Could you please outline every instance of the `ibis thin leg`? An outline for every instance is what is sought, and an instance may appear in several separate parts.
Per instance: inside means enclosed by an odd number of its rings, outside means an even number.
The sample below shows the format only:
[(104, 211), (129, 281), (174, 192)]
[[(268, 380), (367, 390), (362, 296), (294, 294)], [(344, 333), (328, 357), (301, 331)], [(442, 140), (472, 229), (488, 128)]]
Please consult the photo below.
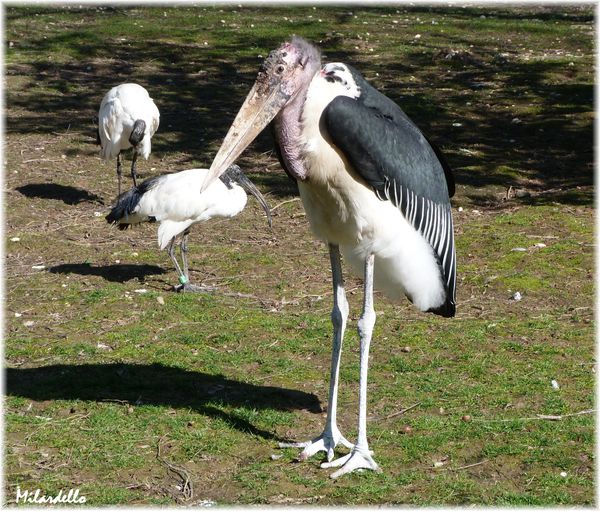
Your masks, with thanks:
[(363, 313), (358, 323), (358, 331), (360, 339), (360, 370), (359, 393), (359, 409), (358, 440), (349, 454), (332, 462), (323, 464), (323, 468), (336, 467), (342, 467), (329, 477), (335, 478), (358, 469), (368, 469), (380, 471), (379, 467), (372, 457), (371, 451), (369, 450), (366, 431), (367, 389), (368, 365), (369, 349), (376, 317), (373, 305), (373, 285), (374, 257), (371, 253), (367, 258), (365, 264)]
[(122, 195), (121, 194), (121, 190), (122, 172), (122, 165), (120, 152), (117, 156), (117, 169), (116, 169), (118, 180), (118, 196)]
[(188, 249), (187, 242), (190, 231), (186, 229), (183, 233), (180, 248), (183, 266), (183, 273), (188, 282), (189, 280), (189, 274), (188, 261), (187, 257)]
[(303, 447), (304, 449), (299, 456), (299, 460), (304, 460), (320, 451), (326, 451), (328, 462), (334, 458), (334, 448), (340, 443), (349, 449), (354, 446), (342, 435), (337, 426), (337, 404), (339, 377), (339, 371), (343, 339), (346, 326), (349, 309), (344, 287), (339, 249), (337, 245), (330, 245), (329, 249), (332, 271), (334, 304), (331, 316), (333, 327), (333, 342), (330, 377), (329, 398), (325, 428), (322, 434), (311, 441), (296, 443), (279, 443), (280, 447)]
[(137, 152), (136, 148), (134, 146), (133, 154), (131, 170), (131, 174), (133, 181), (134, 187), (138, 186), (137, 185), (136, 180), (136, 164), (138, 155)]
[(176, 244), (175, 246), (176, 237), (173, 237), (169, 243), (167, 247), (167, 252), (172, 261), (175, 266), (176, 270), (178, 274), (179, 280), (182, 284), (186, 284), (187, 280), (184, 273), (181, 268), (175, 254)]
[(175, 287), (175, 291), (194, 292), (207, 292), (212, 291), (216, 288), (202, 285), (197, 285), (190, 283), (189, 276), (189, 271), (187, 255), (188, 249), (187, 242), (190, 231), (186, 229), (183, 233), (180, 244), (180, 250), (183, 269), (178, 263), (175, 254), (175, 238), (170, 242), (167, 248), (169, 255), (174, 263), (179, 276), (180, 285)]

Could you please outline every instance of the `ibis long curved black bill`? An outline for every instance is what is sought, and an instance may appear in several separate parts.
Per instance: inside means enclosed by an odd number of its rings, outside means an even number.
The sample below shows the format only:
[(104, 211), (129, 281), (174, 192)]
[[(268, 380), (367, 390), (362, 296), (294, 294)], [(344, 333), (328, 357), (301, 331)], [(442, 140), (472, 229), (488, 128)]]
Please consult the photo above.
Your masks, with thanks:
[(258, 201), (262, 207), (265, 212), (268, 221), (269, 227), (272, 227), (272, 218), (270, 209), (266, 201), (263, 196), (253, 183), (241, 172), (237, 179), (238, 184), (248, 193), (253, 195)]

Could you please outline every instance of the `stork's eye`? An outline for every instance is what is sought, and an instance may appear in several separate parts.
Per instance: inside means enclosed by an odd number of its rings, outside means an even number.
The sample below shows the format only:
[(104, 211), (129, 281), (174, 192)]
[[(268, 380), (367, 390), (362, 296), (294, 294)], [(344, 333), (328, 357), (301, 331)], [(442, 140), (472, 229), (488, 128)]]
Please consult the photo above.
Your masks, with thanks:
[(277, 66), (275, 71), (276, 71), (277, 74), (279, 74), (283, 73), (284, 69), (285, 69), (283, 65), (281, 65), (281, 64)]

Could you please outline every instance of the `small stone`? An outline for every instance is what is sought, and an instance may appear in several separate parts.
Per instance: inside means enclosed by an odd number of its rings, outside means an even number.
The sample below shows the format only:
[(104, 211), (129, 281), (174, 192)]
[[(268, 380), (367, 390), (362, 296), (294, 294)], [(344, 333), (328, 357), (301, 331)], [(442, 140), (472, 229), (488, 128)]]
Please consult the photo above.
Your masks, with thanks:
[(511, 120), (512, 125), (513, 124), (522, 124), (522, 121), (518, 118), (516, 118), (516, 117)]
[(107, 350), (111, 350), (113, 349), (109, 346), (103, 343), (97, 343), (97, 347), (98, 349)]
[(559, 383), (555, 380), (553, 380), (555, 379), (551, 380), (551, 385), (553, 389), (558, 390), (560, 389), (560, 387)]
[(466, 415), (462, 416), (461, 420), (465, 422), (469, 422), (471, 420), (471, 416), (469, 415)]
[(516, 248), (512, 248), (511, 251), (518, 252), (526, 252), (527, 250), (526, 248), (522, 247), (514, 247)]
[(100, 217), (104, 215), (100, 212), (94, 212), (94, 216), (96, 217)]
[(158, 296), (157, 298), (157, 302), (161, 305), (164, 305), (165, 303), (165, 301), (163, 297), (162, 296)]
[(435, 468), (439, 468), (443, 466), (444, 464), (444, 462), (440, 461), (436, 461), (436, 463), (435, 461), (433, 465), (434, 467)]
[(143, 288), (139, 289), (134, 290), (134, 292), (140, 294), (144, 294), (148, 292), (148, 290)]
[(411, 352), (411, 348), (410, 346), (406, 346), (402, 348), (401, 347), (401, 351), (407, 353)]
[(516, 301), (520, 301), (522, 298), (522, 297), (521, 293), (517, 291), (517, 292), (514, 293), (512, 297), (512, 300)]
[(31, 320), (27, 320), (29, 321), (26, 321), (22, 324), (26, 327), (30, 327), (34, 326), (35, 322)]
[(566, 478), (568, 474), (566, 473), (568, 472), (562, 471), (561, 470), (560, 475), (561, 477)]
[(21, 317), (22, 315), (22, 313), (16, 312), (14, 314), (15, 317)]
[(18, 237), (14, 237), (9, 240), (12, 242), (16, 242), (20, 241), (20, 238)]
[(545, 248), (547, 245), (543, 243), (537, 243), (533, 246), (536, 248)]
[(460, 127), (463, 125), (461, 124), (463, 123), (456, 122), (452, 123), (452, 126), (455, 127)]
[(410, 434), (412, 433), (412, 429), (410, 425), (404, 425), (400, 431), (400, 433), (405, 434)]
[(458, 209), (459, 212), (463, 212), (464, 210), (462, 206), (459, 206)]
[(446, 411), (445, 412), (445, 408), (441, 407), (440, 406), (439, 411), (438, 409), (440, 415), (445, 415)]
[(270, 458), (272, 459), (270, 460), (277, 460), (283, 457), (283, 455), (281, 454), (271, 454)]
[(414, 37), (414, 39), (419, 39), (421, 38), (421, 34), (416, 34)]
[(44, 265), (33, 265), (31, 268), (34, 270), (43, 270), (47, 267)]

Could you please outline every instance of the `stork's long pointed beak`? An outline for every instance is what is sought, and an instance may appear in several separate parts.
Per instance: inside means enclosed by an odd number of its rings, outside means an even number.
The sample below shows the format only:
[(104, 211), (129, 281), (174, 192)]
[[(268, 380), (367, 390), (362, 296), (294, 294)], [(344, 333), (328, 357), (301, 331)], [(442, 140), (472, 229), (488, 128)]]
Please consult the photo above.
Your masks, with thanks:
[(289, 99), (289, 95), (282, 91), (278, 83), (268, 86), (257, 81), (252, 88), (239, 111), (210, 167), (209, 172), (205, 180), (201, 192), (205, 189), (231, 165), (277, 114)]

